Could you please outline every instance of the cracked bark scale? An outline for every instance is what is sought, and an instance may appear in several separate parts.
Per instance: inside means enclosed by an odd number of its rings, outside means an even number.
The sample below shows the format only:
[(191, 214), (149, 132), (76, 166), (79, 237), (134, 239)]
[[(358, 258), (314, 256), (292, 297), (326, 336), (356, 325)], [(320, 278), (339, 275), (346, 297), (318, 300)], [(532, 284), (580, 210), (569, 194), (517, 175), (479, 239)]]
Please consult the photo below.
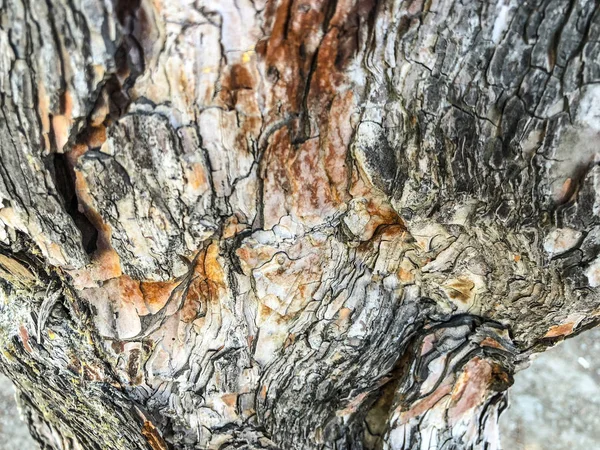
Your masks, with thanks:
[(529, 356), (598, 323), (600, 272), (600, 157), (600, 14), (597, 0), (486, 1), (264, 0), (0, 0), (0, 185), (0, 368), (14, 381), (30, 430), (43, 449), (410, 449), (499, 448), (497, 424), (514, 371), (526, 367)]

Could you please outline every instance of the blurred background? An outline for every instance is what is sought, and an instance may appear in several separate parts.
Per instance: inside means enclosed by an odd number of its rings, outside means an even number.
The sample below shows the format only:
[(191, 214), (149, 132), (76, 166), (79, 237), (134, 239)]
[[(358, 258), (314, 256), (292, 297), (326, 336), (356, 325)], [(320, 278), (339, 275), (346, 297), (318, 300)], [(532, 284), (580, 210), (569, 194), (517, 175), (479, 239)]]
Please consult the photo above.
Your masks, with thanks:
[(9, 379), (0, 373), (0, 450), (38, 450), (39, 448), (30, 436), (27, 427), (20, 417), (15, 398), (13, 385)]
[[(533, 362), (530, 368), (517, 374), (510, 395), (510, 407), (501, 417), (502, 442), (504, 450), (589, 450), (600, 449), (600, 329), (595, 329), (569, 340), (538, 356)], [(0, 450), (34, 450), (38, 448), (29, 435), (27, 428), (19, 416), (11, 382), (0, 373)]]
[(553, 348), (539, 355), (529, 368), (515, 375), (515, 383), (509, 394), (510, 407), (500, 418), (502, 442), (504, 450), (600, 450), (600, 328), (588, 331)]

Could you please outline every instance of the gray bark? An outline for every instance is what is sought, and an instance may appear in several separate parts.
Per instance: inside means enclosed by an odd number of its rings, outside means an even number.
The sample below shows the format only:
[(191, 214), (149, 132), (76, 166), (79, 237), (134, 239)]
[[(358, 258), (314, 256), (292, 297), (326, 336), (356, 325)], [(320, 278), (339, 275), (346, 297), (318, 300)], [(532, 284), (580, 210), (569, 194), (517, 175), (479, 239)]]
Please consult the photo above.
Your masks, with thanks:
[(600, 146), (600, 6), (593, 0), (554, 0), (475, 2), (450, 0), (374, 1), (3, 0), (0, 4), (0, 341), (0, 368), (12, 379), (33, 436), (44, 449), (418, 449), (499, 448), (497, 425), (514, 372), (525, 367), (531, 355), (598, 324), (600, 311)]

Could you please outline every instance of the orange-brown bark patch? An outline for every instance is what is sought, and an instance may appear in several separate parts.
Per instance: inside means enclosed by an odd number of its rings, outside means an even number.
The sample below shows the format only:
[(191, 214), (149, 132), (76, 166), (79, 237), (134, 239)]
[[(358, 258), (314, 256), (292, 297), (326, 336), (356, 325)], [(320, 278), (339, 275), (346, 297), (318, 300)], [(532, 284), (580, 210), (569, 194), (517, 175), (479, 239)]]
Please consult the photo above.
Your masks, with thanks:
[(181, 313), (181, 319), (187, 323), (193, 322), (201, 313), (205, 313), (209, 304), (219, 304), (226, 291), (226, 276), (225, 271), (220, 261), (219, 246), (217, 242), (213, 242), (197, 256), (193, 277), (188, 287)]
[(217, 242), (212, 242), (207, 249), (204, 258), (199, 258), (199, 263), (201, 260), (201, 265), (199, 265), (200, 274), (204, 274), (206, 278), (216, 284), (220, 288), (226, 286), (226, 280), (225, 271), (219, 260), (219, 246)]
[(294, 199), (294, 208), (297, 216), (304, 218), (308, 221), (313, 220), (319, 220), (334, 212), (335, 205), (330, 184), (326, 174), (321, 156), (321, 142), (317, 139), (310, 139), (301, 145), (293, 155), (289, 172), (289, 181), (291, 185)]
[(51, 124), (55, 139), (55, 146), (61, 154), (68, 141), (72, 122), (72, 115), (73, 103), (71, 95), (68, 91), (65, 91), (61, 97), (61, 113), (53, 116), (51, 120)]
[(300, 111), (305, 96), (311, 107), (329, 105), (332, 96), (346, 77), (344, 70), (355, 55), (358, 45), (358, 29), (360, 22), (366, 22), (376, 4), (374, 0), (364, 1), (345, 0), (336, 2), (330, 1), (310, 0), (298, 1), (288, 0), (280, 3), (268, 2), (265, 15), (266, 27), (271, 29), (270, 38), (265, 42), (261, 42), (257, 47), (257, 53), (265, 60), (267, 75), (275, 85), (276, 100), (288, 111)]
[(270, 36), (266, 45), (257, 47), (257, 51), (264, 59), (267, 69), (267, 76), (274, 85), (275, 100), (285, 108), (284, 112), (291, 111), (297, 111), (301, 108), (303, 95), (310, 71), (312, 57), (317, 47), (321, 37), (327, 2), (317, 1), (310, 1), (296, 2), (292, 0), (285, 0), (277, 6), (277, 2), (269, 2), (266, 11), (266, 19), (268, 23), (274, 18)]
[(577, 183), (571, 178), (567, 178), (561, 187), (559, 191), (556, 196), (556, 201), (559, 205), (567, 202), (572, 199), (577, 189)]
[(558, 325), (551, 327), (548, 331), (544, 336), (544, 338), (552, 338), (562, 336), (566, 336), (571, 335), (573, 331), (576, 324), (575, 322), (570, 322), (564, 324)]
[(467, 303), (468, 301), (472, 300), (473, 294), (474, 283), (467, 278), (459, 277), (459, 278), (452, 280), (445, 285), (445, 290), (447, 294), (450, 299), (459, 301), (463, 303)]
[(244, 223), (240, 223), (240, 220), (235, 216), (231, 216), (225, 220), (223, 227), (223, 231), (222, 238), (227, 239), (231, 238), (237, 235), (248, 228), (248, 224)]
[(354, 198), (362, 198), (366, 199), (366, 210), (370, 217), (369, 222), (365, 225), (364, 229), (359, 237), (361, 241), (367, 241), (373, 239), (376, 231), (383, 225), (394, 225), (396, 224), (404, 226), (403, 221), (384, 195), (368, 181), (368, 177), (357, 170), (353, 174), (350, 190), (350, 195)]
[(247, 67), (242, 64), (236, 64), (231, 67), (230, 72), (230, 87), (232, 90), (247, 89), (252, 89), (255, 84), (254, 78), (250, 72)]
[(406, 283), (412, 283), (415, 279), (415, 277), (413, 271), (400, 267), (398, 273), (398, 278), (401, 282)]
[(297, 337), (294, 333), (290, 333), (286, 339), (284, 343), (283, 348), (286, 348), (292, 345), (296, 342), (296, 337)]
[(90, 148), (97, 148), (102, 146), (107, 139), (106, 130), (105, 126), (99, 126), (95, 127), (92, 127), (88, 132), (86, 145)]
[(185, 168), (185, 175), (188, 183), (191, 188), (195, 191), (199, 191), (203, 192), (207, 190), (209, 186), (207, 174), (203, 164), (199, 163), (195, 163), (188, 167)]
[(456, 382), (452, 391), (452, 399), (453, 405), (448, 412), (449, 418), (451, 423), (455, 423), (463, 418), (465, 414), (471, 414), (471, 411), (482, 404), (487, 396), (490, 385), (496, 381), (497, 376), (491, 363), (476, 356), (465, 365)]
[(348, 153), (353, 131), (350, 121), (350, 117), (354, 109), (354, 95), (350, 90), (340, 95), (335, 96), (332, 103), (329, 114), (330, 120), (327, 124), (327, 128), (323, 133), (322, 145), (324, 150), (323, 162), (327, 178), (331, 188), (331, 196), (334, 202), (339, 204), (349, 199), (348, 187), (349, 177), (349, 168), (347, 164)]
[(140, 282), (126, 275), (122, 275), (121, 277), (107, 281), (102, 288), (115, 303), (126, 302), (133, 305), (139, 315), (147, 315), (149, 312), (140, 288)]
[(287, 216), (287, 211), (286, 198), (291, 189), (289, 178), (286, 168), (287, 163), (291, 157), (291, 140), (288, 130), (284, 128), (274, 133), (263, 162), (262, 173), (262, 177), (264, 181), (263, 210), (264, 227), (268, 229), (278, 223), (281, 217)]
[(181, 313), (182, 320), (187, 323), (193, 322), (200, 314), (204, 309), (204, 305), (208, 304), (213, 296), (214, 295), (218, 295), (218, 293), (211, 289), (211, 283), (209, 280), (201, 279), (197, 279), (192, 282), (188, 288), (186, 298)]
[(69, 272), (74, 279), (76, 286), (82, 288), (95, 286), (97, 283), (121, 276), (122, 272), (119, 256), (113, 248), (111, 242), (112, 229), (104, 220), (98, 211), (93, 207), (94, 202), (89, 192), (89, 187), (83, 175), (77, 168), (79, 158), (90, 149), (100, 147), (106, 140), (106, 129), (104, 125), (100, 124), (82, 132), (78, 137), (76, 142), (66, 154), (67, 161), (71, 170), (75, 173), (75, 193), (78, 200), (78, 210), (84, 214), (98, 233), (96, 244), (96, 249), (90, 256), (90, 263), (86, 268)]
[(490, 337), (487, 337), (481, 341), (480, 345), (483, 346), (491, 347), (501, 349), (505, 348), (498, 342)]
[(26, 329), (22, 324), (19, 328), (19, 333), (25, 350), (29, 353), (33, 353), (33, 349), (29, 343), (29, 339), (30, 339), (29, 335)]
[(167, 282), (143, 281), (139, 285), (144, 301), (150, 313), (154, 314), (164, 307), (167, 302), (168, 301), (173, 290), (177, 285), (176, 283), (171, 281)]
[(232, 408), (236, 406), (238, 395), (234, 393), (232, 394), (226, 394), (221, 397), (222, 400), (224, 404)]
[(419, 417), (424, 413), (429, 410), (441, 400), (445, 396), (451, 392), (452, 388), (451, 384), (445, 383), (439, 386), (435, 391), (423, 399), (419, 401), (408, 410), (401, 413), (400, 416), (400, 424), (406, 424), (413, 418)]
[(46, 91), (44, 83), (40, 83), (38, 86), (38, 114), (40, 118), (41, 124), (41, 129), (44, 140), (44, 146), (46, 150), (50, 150), (51, 147), (49, 138), (50, 126), (51, 126), (50, 119), (50, 105), (49, 98)]
[[(265, 228), (270, 228), (276, 220), (291, 211), (311, 226), (322, 221), (337, 210), (339, 206), (349, 200), (348, 190), (349, 170), (347, 166), (347, 155), (353, 130), (349, 116), (355, 111), (354, 98), (345, 69), (356, 53), (358, 26), (370, 13), (376, 2), (356, 2), (349, 0), (336, 2), (308, 1), (295, 2), (290, 0), (277, 4), (271, 1), (266, 8), (266, 28), (272, 27), (269, 39), (257, 45), (257, 54), (264, 64), (267, 81), (273, 85), (268, 108), (277, 114), (266, 119), (267, 123), (281, 120), (281, 116), (293, 118), (285, 128), (271, 136), (260, 170), (264, 180), (265, 215), (264, 220)], [(342, 87), (346, 82), (348, 89)]]
[(141, 431), (143, 435), (152, 449), (153, 450), (168, 450), (168, 447), (155, 426), (149, 420), (145, 420)]
[(434, 347), (434, 344), (436, 340), (436, 338), (435, 334), (428, 334), (424, 339), (421, 348), (421, 356), (425, 355), (431, 351)]

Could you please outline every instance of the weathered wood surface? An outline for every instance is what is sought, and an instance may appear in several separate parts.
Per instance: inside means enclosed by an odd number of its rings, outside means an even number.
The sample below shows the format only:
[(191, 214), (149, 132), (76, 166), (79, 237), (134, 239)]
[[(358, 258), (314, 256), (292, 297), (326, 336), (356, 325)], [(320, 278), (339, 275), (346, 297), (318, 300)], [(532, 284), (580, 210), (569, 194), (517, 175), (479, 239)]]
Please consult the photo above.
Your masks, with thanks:
[(468, 1), (264, 0), (5, 0), (0, 3), (0, 285), (0, 367), (16, 384), (32, 433), (44, 449), (202, 449), (206, 448), (363, 449), (498, 448), (497, 422), (514, 371), (526, 366), (529, 356), (600, 321), (600, 167), (600, 8), (596, 0)]

